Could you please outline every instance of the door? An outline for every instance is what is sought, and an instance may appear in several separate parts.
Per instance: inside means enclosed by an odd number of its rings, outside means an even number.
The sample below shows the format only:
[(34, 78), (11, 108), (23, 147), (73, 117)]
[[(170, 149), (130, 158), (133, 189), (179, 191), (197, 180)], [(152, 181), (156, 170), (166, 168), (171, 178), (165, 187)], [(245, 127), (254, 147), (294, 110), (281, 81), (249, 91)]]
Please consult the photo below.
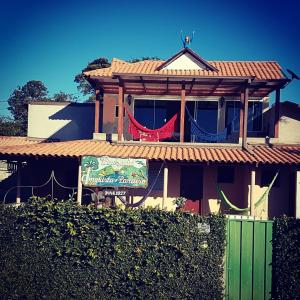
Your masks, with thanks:
[(187, 200), (183, 209), (185, 211), (189, 211), (195, 213), (201, 214), (201, 202), (203, 191), (203, 171), (201, 166), (197, 165), (193, 166), (189, 165), (181, 166), (180, 187), (180, 196), (187, 198)]

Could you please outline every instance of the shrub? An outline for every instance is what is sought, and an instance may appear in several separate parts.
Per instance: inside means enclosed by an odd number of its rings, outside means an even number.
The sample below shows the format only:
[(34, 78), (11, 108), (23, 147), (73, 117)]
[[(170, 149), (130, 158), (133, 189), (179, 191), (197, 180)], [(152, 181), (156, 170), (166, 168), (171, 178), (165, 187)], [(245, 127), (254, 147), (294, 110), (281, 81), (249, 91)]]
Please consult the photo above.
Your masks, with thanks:
[[(223, 291), (223, 262), (225, 242), (225, 219), (220, 216), (203, 217), (186, 213), (175, 213), (151, 209), (126, 210), (98, 209), (84, 206), (78, 207), (71, 201), (50, 201), (46, 199), (32, 199), (27, 205), (17, 208), (0, 208), (0, 242), (3, 246), (0, 250), (0, 292), (3, 299), (13, 298), (82, 299), (96, 298), (107, 299), (221, 299)], [(209, 224), (210, 232), (202, 231), (199, 223)]]
[(273, 229), (273, 242), (272, 283), (272, 299), (300, 299), (300, 220), (294, 218), (282, 217), (274, 220)]

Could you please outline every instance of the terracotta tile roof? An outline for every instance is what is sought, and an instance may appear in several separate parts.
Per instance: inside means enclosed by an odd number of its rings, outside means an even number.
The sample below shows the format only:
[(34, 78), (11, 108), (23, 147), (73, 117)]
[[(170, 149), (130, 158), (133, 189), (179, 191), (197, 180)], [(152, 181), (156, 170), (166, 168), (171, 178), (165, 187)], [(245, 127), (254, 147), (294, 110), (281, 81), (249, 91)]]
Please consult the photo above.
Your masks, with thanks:
[(35, 144), (39, 142), (41, 142), (41, 140), (37, 140), (37, 139), (34, 140), (27, 137), (22, 137), (18, 136), (14, 137), (10, 136), (0, 136), (0, 147), (14, 146), (19, 145), (28, 145)]
[(77, 141), (57, 142), (48, 143), (42, 142), (29, 145), (0, 146), (0, 155), (44, 156), (59, 157), (79, 157), (85, 155), (91, 155), (98, 156), (107, 155), (121, 157), (141, 157), (153, 160), (183, 161), (192, 162), (207, 162), (230, 163), (243, 163), (282, 164), (295, 164), (300, 165), (300, 145), (282, 146), (275, 146), (271, 147), (265, 146), (251, 146), (249, 152), (242, 150), (239, 146), (225, 147), (220, 147), (193, 145), (189, 146), (185, 145), (155, 144), (112, 144), (108, 142), (92, 140), (75, 140)]
[(113, 59), (111, 67), (102, 69), (97, 69), (83, 73), (87, 76), (96, 77), (111, 77), (115, 74), (124, 74), (147, 75), (184, 76), (207, 77), (254, 77), (257, 79), (267, 80), (286, 79), (279, 64), (274, 61), (208, 61), (208, 63), (219, 70), (218, 72), (214, 71), (200, 70), (172, 70), (164, 69), (157, 71), (156, 69), (165, 61), (148, 60), (132, 63), (125, 62), (117, 59)]

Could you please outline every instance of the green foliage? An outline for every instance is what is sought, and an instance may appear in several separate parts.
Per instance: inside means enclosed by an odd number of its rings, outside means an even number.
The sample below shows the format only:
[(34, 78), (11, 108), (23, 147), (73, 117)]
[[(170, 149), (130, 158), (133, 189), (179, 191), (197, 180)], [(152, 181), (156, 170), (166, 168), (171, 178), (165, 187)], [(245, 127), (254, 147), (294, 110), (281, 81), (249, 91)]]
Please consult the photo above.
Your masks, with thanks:
[[(203, 217), (184, 213), (175, 213), (150, 209), (126, 210), (96, 209), (84, 206), (79, 207), (70, 201), (50, 201), (46, 199), (32, 199), (27, 205), (16, 208), (0, 208), (0, 241), (1, 245), (0, 252), (0, 292), (3, 299), (13, 298), (82, 299), (222, 299), (223, 285), (223, 261), (225, 242), (225, 218), (218, 216)], [(204, 233), (200, 231), (198, 223), (210, 223), (211, 233)]]
[(89, 71), (97, 69), (106, 68), (111, 66), (111, 64), (108, 60), (107, 58), (100, 57), (88, 63), (88, 64), (82, 71), (82, 73), (76, 75), (74, 79), (74, 83), (75, 81), (78, 85), (77, 86), (78, 91), (82, 93), (85, 96), (89, 95), (89, 97), (86, 102), (92, 102), (94, 99), (94, 95), (93, 97), (94, 90), (83, 74), (83, 72)]
[(128, 61), (128, 62), (133, 63), (134, 63), (146, 60), (160, 60), (160, 58), (155, 56), (156, 57), (149, 57), (135, 58)]
[(183, 207), (185, 204), (187, 200), (185, 197), (178, 197), (173, 201), (173, 205), (174, 204), (178, 207)]
[(21, 134), (21, 125), (20, 123), (15, 121), (10, 118), (6, 117), (1, 117), (0, 115), (0, 136), (17, 136)]
[(273, 299), (300, 299), (300, 220), (294, 218), (282, 217), (274, 220), (273, 229), (273, 260), (272, 267), (273, 271), (272, 296)]
[(35, 101), (46, 101), (47, 89), (43, 83), (39, 81), (32, 80), (27, 82), (24, 86), (16, 88), (8, 99), (9, 109), (15, 121), (17, 121), (20, 125), (20, 135), (26, 135), (27, 130), (28, 102)]
[(57, 102), (76, 102), (78, 101), (78, 97), (74, 96), (75, 95), (69, 94), (61, 91), (59, 92), (54, 94), (52, 98), (52, 101)]

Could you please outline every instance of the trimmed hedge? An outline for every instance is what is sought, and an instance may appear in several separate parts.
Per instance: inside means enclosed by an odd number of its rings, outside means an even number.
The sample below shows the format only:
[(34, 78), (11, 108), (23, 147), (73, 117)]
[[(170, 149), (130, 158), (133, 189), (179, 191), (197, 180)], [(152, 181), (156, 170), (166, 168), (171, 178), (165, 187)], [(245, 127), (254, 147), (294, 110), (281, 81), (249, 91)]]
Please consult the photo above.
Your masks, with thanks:
[(274, 220), (273, 229), (273, 257), (272, 268), (273, 272), (272, 277), (272, 299), (300, 299), (300, 220), (294, 218), (282, 217)]
[[(70, 201), (50, 201), (46, 199), (32, 199), (28, 204), (17, 208), (0, 207), (0, 287), (1, 299), (32, 298), (61, 299), (87, 299), (91, 298), (108, 299), (223, 299), (223, 262), (225, 243), (225, 218), (218, 216), (203, 217), (184, 213), (174, 213), (151, 209), (127, 210), (97, 209), (85, 206), (79, 207)], [(210, 224), (210, 233), (205, 232), (199, 223)]]

